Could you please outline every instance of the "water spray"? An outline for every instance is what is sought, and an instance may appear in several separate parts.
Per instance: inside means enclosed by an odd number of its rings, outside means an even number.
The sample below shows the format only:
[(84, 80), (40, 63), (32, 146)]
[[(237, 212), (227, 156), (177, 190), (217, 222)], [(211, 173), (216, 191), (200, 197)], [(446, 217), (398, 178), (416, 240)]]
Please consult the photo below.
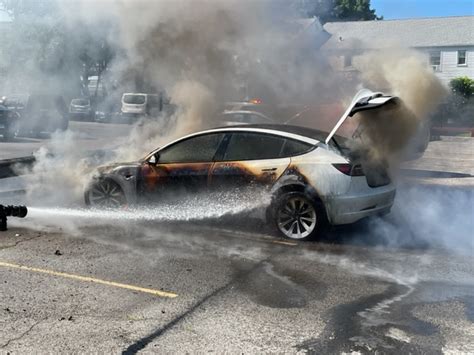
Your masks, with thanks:
[(0, 231), (6, 231), (7, 229), (7, 217), (14, 217), (23, 218), (27, 216), (28, 210), (26, 206), (17, 206), (11, 205), (3, 206), (5, 205), (0, 205)]

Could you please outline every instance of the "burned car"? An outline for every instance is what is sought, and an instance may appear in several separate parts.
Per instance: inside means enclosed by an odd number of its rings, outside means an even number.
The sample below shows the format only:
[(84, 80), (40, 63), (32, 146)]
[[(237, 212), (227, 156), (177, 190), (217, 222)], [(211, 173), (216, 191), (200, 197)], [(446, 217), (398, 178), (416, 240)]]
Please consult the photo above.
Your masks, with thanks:
[(331, 133), (291, 125), (245, 125), (216, 128), (188, 135), (150, 153), (143, 159), (135, 163), (116, 164), (111, 166), (99, 168), (98, 173), (85, 192), (85, 204), (96, 207), (115, 207), (151, 201), (158, 201), (166, 194), (183, 188), (189, 191), (198, 191), (223, 188), (228, 189), (250, 185), (267, 189), (272, 195), (272, 202), (267, 211), (266, 216), (282, 235), (290, 239), (306, 240), (318, 236), (328, 224), (335, 225), (353, 223), (365, 217), (389, 212), (395, 198), (395, 188), (383, 164), (366, 169), (363, 161), (354, 160), (348, 152), (346, 139), (334, 134), (337, 129), (347, 117), (361, 110), (377, 109), (395, 98), (378, 95), (374, 97), (359, 97), (346, 112)]

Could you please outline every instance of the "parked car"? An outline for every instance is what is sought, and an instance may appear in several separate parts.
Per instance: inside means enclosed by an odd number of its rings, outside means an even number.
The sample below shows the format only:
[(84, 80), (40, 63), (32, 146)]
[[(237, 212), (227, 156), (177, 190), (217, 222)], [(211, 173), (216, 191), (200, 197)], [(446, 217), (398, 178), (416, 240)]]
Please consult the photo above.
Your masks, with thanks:
[(58, 95), (40, 94), (33, 94), (28, 96), (27, 101), (20, 113), (22, 117), (20, 127), (20, 131), (26, 133), (32, 133), (37, 134), (43, 132), (53, 132), (57, 130), (63, 131), (67, 129), (69, 124), (68, 111), (63, 97)]
[[(4, 139), (11, 139), (16, 137), (19, 129), (20, 117), (19, 113), (13, 110), (2, 104), (0, 104), (0, 131)], [(6, 103), (5, 100), (1, 102)]]
[(133, 121), (139, 118), (149, 116), (156, 117), (163, 109), (163, 100), (162, 96), (157, 94), (137, 93), (124, 93), (121, 100), (122, 104), (121, 109), (121, 116), (124, 121)]
[(69, 116), (71, 120), (89, 121), (94, 119), (94, 113), (91, 107), (91, 101), (87, 98), (79, 98), (71, 100), (69, 108)]
[(241, 125), (208, 130), (188, 135), (150, 153), (141, 160), (133, 163), (121, 163), (99, 168), (97, 175), (85, 191), (85, 204), (99, 208), (120, 206), (160, 200), (167, 194), (172, 194), (179, 190), (228, 189), (251, 185), (266, 189), (274, 196), (266, 214), (268, 219), (284, 237), (305, 240), (319, 236), (328, 224), (334, 225), (352, 223), (366, 217), (390, 212), (395, 196), (395, 190), (384, 164), (366, 166), (365, 159), (356, 160), (351, 154), (345, 138), (335, 135), (338, 128), (348, 117), (361, 110), (376, 109), (391, 101), (392, 97), (368, 97), (364, 95), (356, 100), (330, 133), (302, 127), (286, 125)]
[(218, 120), (217, 125), (222, 126), (228, 126), (244, 124), (267, 124), (276, 123), (272, 119), (261, 113), (253, 111), (224, 111), (220, 116)]

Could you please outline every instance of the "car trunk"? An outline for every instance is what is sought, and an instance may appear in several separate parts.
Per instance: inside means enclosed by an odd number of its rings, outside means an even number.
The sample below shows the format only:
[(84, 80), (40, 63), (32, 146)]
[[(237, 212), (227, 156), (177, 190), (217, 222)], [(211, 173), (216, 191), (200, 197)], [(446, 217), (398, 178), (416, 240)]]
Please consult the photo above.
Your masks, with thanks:
[(347, 118), (352, 117), (358, 112), (372, 110), (379, 110), (389, 105), (398, 104), (401, 99), (391, 96), (386, 96), (381, 93), (376, 93), (366, 89), (363, 89), (356, 94), (351, 103), (327, 137), (325, 142), (336, 147), (341, 153), (345, 157), (349, 160), (352, 165), (361, 165), (367, 180), (369, 187), (378, 187), (388, 185), (391, 181), (389, 174), (388, 163), (383, 155), (375, 157), (369, 145), (365, 143), (363, 133), (359, 127), (351, 139), (346, 139), (335, 135)]

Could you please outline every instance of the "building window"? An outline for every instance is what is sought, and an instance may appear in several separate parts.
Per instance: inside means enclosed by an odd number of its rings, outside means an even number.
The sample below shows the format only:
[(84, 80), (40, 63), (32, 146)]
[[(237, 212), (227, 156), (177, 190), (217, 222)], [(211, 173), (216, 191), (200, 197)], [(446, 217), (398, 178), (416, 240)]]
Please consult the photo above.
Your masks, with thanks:
[(437, 52), (430, 52), (429, 62), (434, 71), (440, 71), (441, 52), (439, 51), (435, 51)]
[(466, 50), (458, 50), (457, 53), (457, 64), (460, 66), (466, 65), (467, 64), (466, 59)]

